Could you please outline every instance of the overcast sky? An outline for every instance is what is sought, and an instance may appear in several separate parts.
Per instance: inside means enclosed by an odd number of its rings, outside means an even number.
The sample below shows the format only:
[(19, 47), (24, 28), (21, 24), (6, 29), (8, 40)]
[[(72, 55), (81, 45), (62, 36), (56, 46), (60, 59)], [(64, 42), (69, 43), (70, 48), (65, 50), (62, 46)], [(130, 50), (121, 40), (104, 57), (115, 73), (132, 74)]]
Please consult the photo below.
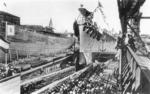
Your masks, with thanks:
[[(50, 18), (52, 18), (53, 24), (57, 32), (63, 32), (66, 30), (69, 32), (73, 32), (73, 28), (72, 27), (74, 20), (78, 17), (79, 13), (78, 9), (80, 6), (80, 4), (83, 4), (85, 8), (86, 8), (91, 11), (92, 11), (97, 7), (98, 1), (98, 0), (0, 0), (0, 10), (6, 11), (16, 15), (20, 17), (21, 19), (21, 24), (25, 24), (38, 25), (48, 26)], [(96, 21), (101, 28), (108, 28), (109, 30), (114, 29), (115, 32), (118, 32), (120, 29), (120, 23), (118, 15), (117, 0), (99, 0), (102, 3), (103, 7), (104, 14), (106, 15), (106, 21), (109, 25), (109, 27), (105, 24), (101, 14), (99, 10), (95, 12), (94, 17), (94, 21)], [(150, 20), (142, 20), (141, 23), (141, 32), (150, 34), (150, 31), (147, 30), (149, 30)], [(146, 1), (141, 10), (142, 11), (144, 16), (150, 16), (150, 12), (148, 10), (150, 7), (150, 0), (146, 0)], [(5, 2), (7, 7), (6, 7), (2, 4)]]

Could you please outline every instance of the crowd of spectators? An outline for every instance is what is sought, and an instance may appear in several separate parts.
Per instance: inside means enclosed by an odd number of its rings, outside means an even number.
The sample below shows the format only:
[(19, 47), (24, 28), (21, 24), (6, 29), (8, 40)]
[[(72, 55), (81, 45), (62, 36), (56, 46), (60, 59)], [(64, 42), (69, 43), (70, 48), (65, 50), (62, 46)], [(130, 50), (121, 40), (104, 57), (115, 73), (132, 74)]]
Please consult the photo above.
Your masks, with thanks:
[(39, 79), (39, 80), (32, 81), (32, 82), (21, 85), (21, 94), (29, 94), (33, 92), (42, 88), (42, 87), (46, 87), (45, 86), (50, 84), (67, 76), (72, 74), (73, 72), (74, 74), (75, 69), (73, 68), (72, 68), (65, 70), (65, 69), (60, 72), (55, 73), (55, 74), (40, 78)]
[(23, 59), (14, 60), (13, 62), (6, 64), (8, 65), (2, 64), (0, 66), (0, 80), (5, 78), (8, 77), (12, 76), (18, 73), (20, 73), (23, 68), (21, 70), (21, 64), (25, 64), (23, 65), (22, 66), (26, 68), (27, 67), (29, 66), (25, 65), (26, 63), (30, 61), (30, 62), (36, 59), (34, 58), (29, 58), (31, 59), (25, 58)]
[[(55, 87), (55, 88), (52, 89), (47, 91), (47, 92), (41, 94), (117, 94), (117, 89), (116, 85), (111, 84), (109, 83), (109, 79), (106, 79), (104, 77), (103, 72), (103, 68), (100, 66), (96, 66), (96, 67), (89, 69), (91, 70), (86, 71), (79, 76), (78, 78), (69, 80), (70, 81), (64, 82), (60, 85)], [(106, 80), (105, 82), (104, 79)]]
[(0, 67), (0, 80), (5, 78), (8, 77), (12, 76), (20, 72), (19, 70), (15, 68), (11, 65), (4, 66), (4, 65)]
[(126, 46), (132, 47), (131, 48), (135, 53), (137, 50), (135, 43), (136, 42), (133, 35), (129, 33), (127, 33), (126, 36), (122, 36), (122, 37), (119, 36), (117, 40), (116, 50), (117, 48), (117, 50), (120, 49), (124, 48)]
[(12, 76), (23, 71), (30, 69), (32, 67), (34, 67), (39, 65), (42, 64), (40, 63), (45, 64), (45, 62), (47, 63), (45, 59), (45, 61), (35, 57), (30, 57), (32, 58), (26, 58), (15, 60), (10, 63), (6, 64), (8, 65), (2, 64), (0, 66), (0, 79), (6, 78), (7, 77)]

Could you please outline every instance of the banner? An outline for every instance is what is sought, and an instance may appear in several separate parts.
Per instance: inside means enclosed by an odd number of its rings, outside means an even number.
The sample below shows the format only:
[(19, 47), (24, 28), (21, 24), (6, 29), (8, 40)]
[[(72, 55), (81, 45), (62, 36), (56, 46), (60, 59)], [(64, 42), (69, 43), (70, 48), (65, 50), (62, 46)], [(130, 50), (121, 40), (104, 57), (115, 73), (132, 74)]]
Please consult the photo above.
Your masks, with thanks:
[(137, 90), (140, 85), (141, 81), (141, 71), (139, 67), (136, 69), (136, 75), (135, 86), (135, 90)]
[(101, 3), (100, 2), (99, 0), (98, 2), (98, 7), (103, 7)]
[(0, 49), (4, 51), (4, 52), (8, 52), (9, 46), (9, 42), (8, 42), (5, 40), (3, 40), (5, 39), (0, 36)]
[(15, 34), (15, 26), (13, 25), (7, 25), (7, 32), (6, 30), (7, 36), (14, 36)]
[[(132, 77), (134, 78), (131, 78), (136, 80), (136, 62), (133, 62), (133, 73)], [(136, 82), (135, 80), (134, 83), (132, 85), (132, 90), (135, 90)]]

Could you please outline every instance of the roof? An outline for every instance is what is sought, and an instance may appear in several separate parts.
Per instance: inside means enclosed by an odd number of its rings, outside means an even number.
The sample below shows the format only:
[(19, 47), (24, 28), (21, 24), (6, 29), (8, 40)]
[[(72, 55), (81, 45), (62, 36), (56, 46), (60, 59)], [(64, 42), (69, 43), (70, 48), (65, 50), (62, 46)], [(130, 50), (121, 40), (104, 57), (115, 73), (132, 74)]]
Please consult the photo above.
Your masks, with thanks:
[(21, 18), (17, 16), (4, 11), (0, 11), (0, 14), (7, 15), (18, 18)]

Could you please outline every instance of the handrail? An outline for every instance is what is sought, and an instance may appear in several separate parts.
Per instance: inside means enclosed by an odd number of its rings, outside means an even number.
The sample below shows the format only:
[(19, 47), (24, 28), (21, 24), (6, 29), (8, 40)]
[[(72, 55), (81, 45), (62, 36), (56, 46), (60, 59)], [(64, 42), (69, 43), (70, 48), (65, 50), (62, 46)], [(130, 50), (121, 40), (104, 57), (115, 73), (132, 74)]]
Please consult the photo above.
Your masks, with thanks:
[[(6, 80), (12, 79), (18, 76), (23, 76), (24, 75), (32, 72), (42, 68), (53, 64), (65, 59), (69, 57), (70, 56), (66, 56), (66, 57), (60, 59), (53, 62), (54, 63), (50, 63), (37, 67), (32, 69), (21, 73), (18, 73), (13, 76), (7, 77), (0, 80), (0, 84), (2, 82), (8, 81)], [(51, 60), (50, 62), (52, 62)]]
[[(136, 55), (129, 46), (127, 47), (129, 51), (133, 57), (133, 58), (137, 63), (137, 64), (141, 70), (147, 68), (145, 67), (149, 67), (142, 64), (147, 64), (147, 62), (146, 62), (141, 58), (139, 57), (141, 56)], [(148, 59), (150, 63), (150, 61), (147, 57), (143, 56), (143, 57), (147, 58), (147, 61)]]
[[(147, 62), (143, 61), (145, 60), (141, 61), (143, 60), (141, 59), (135, 55), (135, 53), (130, 49), (132, 48), (128, 48), (137, 62), (137, 64), (141, 70), (143, 74), (144, 72), (145, 76), (149, 82), (150, 84), (150, 67), (148, 69), (148, 63), (150, 65), (150, 61), (147, 57), (143, 56), (148, 59), (146, 60), (149, 60), (149, 62)], [(149, 73), (145, 71), (144, 70), (144, 69), (147, 70), (149, 69)]]
[(16, 75), (8, 77), (5, 78), (0, 80), (0, 83), (4, 82), (17, 77), (21, 75), (20, 74), (16, 74)]
[(137, 63), (138, 66), (140, 66), (140, 62), (143, 62), (133, 51), (129, 46), (127, 46), (128, 50), (133, 57)]
[(43, 75), (40, 76), (26, 81), (22, 82), (21, 85), (23, 85), (33, 82), (38, 81), (44, 78), (55, 75), (59, 73), (62, 73), (69, 70), (74, 69), (74, 67), (70, 67), (66, 68), (62, 70), (57, 71), (49, 74)]
[[(123, 69), (122, 67), (122, 78), (123, 82), (122, 83), (124, 89), (123, 92), (122, 90), (123, 94), (126, 94), (128, 88), (130, 88), (129, 86), (133, 85), (134, 83), (137, 84), (139, 84), (134, 86), (135, 91), (137, 91), (139, 87), (139, 86), (143, 85), (142, 83), (143, 77), (141, 77), (141, 74), (144, 74), (145, 78), (145, 80), (146, 78), (148, 82), (147, 82), (150, 86), (150, 79), (149, 79), (150, 77), (148, 77), (150, 73), (150, 67), (148, 71), (148, 68), (147, 64), (149, 64), (150, 65), (148, 62), (150, 62), (150, 61), (148, 58), (149, 61), (147, 61), (143, 60), (143, 58), (141, 58), (141, 56), (136, 55), (129, 46), (127, 46), (126, 55), (127, 57), (125, 61), (128, 61), (122, 65)], [(139, 91), (142, 92), (144, 91)], [(144, 60), (145, 59), (146, 59), (145, 57)], [(131, 90), (130, 92), (132, 92)], [(130, 82), (131, 81), (133, 82)]]
[(90, 69), (88, 68), (92, 66), (87, 66), (89, 67), (85, 67), (85, 68), (70, 75), (60, 80), (58, 80), (40, 89), (36, 91), (31, 93), (32, 94), (39, 94), (44, 91), (48, 89), (52, 89), (53, 88), (64, 81), (76, 78), (82, 73), (86, 71), (88, 69)]
[(44, 67), (57, 63), (60, 61), (61, 61), (69, 57), (70, 56), (67, 56), (63, 58), (53, 62), (52, 64), (52, 61), (50, 61), (51, 63), (46, 64), (32, 69), (24, 72), (20, 74), (22, 75), (21, 76), (35, 71)]

